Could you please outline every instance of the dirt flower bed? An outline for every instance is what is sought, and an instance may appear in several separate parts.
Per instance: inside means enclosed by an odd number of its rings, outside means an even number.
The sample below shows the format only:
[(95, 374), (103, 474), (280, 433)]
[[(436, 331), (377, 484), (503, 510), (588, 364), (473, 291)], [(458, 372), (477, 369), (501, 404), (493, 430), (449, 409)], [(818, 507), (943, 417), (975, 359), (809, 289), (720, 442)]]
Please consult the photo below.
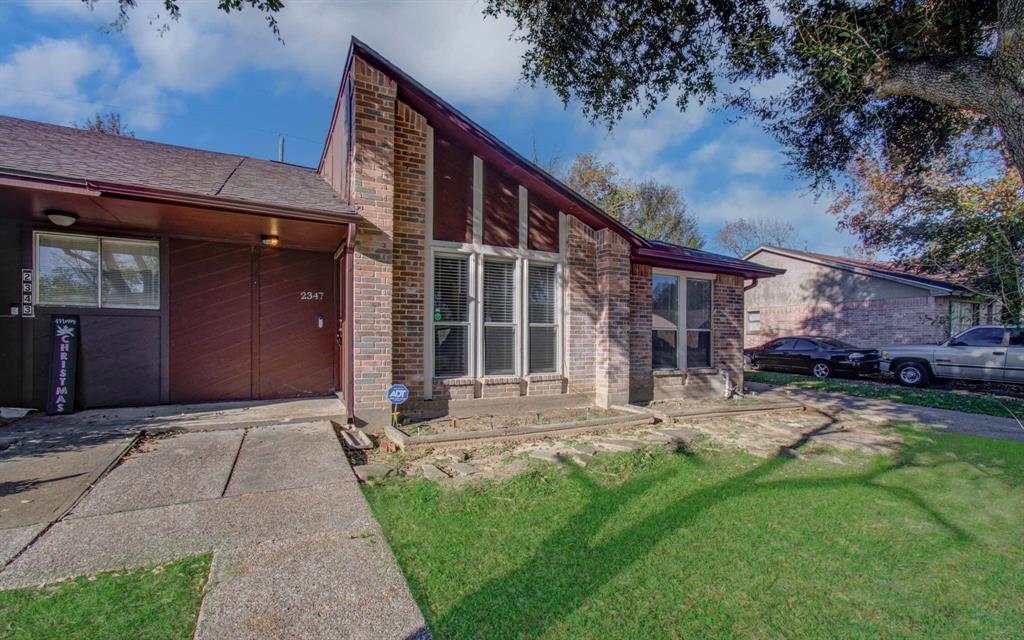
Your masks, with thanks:
[(461, 417), (446, 416), (441, 418), (402, 421), (401, 430), (410, 435), (428, 435), (477, 431), (496, 429), (591, 420), (595, 419), (628, 415), (623, 412), (592, 407), (568, 407), (510, 414), (485, 414)]

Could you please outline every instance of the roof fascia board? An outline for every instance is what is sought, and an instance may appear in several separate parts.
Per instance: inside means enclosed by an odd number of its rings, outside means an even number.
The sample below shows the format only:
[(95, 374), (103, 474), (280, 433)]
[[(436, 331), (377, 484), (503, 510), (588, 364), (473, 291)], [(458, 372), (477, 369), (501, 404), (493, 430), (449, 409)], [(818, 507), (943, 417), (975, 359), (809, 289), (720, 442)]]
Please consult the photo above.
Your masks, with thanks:
[(749, 255), (763, 252), (767, 252), (797, 260), (813, 263), (832, 268), (840, 269), (869, 277), (874, 277), (885, 280), (924, 290), (930, 292), (951, 293), (956, 290), (952, 287), (942, 287), (928, 284), (901, 277), (897, 275), (867, 269), (844, 263), (830, 261), (813, 256), (797, 253), (774, 247), (760, 247)]
[(771, 277), (783, 274), (785, 270), (764, 266), (741, 267), (710, 258), (702, 259), (694, 259), (682, 258), (674, 254), (651, 249), (640, 248), (633, 251), (632, 261), (642, 264), (646, 264), (656, 267), (697, 271), (705, 273), (719, 273), (737, 275), (747, 278), (758, 278)]
[(339, 84), (330, 124), (327, 130), (321, 154), (321, 157), (316, 170), (318, 174), (322, 173), (331, 136), (337, 123), (337, 119), (346, 82), (351, 72), (354, 56), (353, 54), (355, 41), (354, 37), (350, 44), (346, 57), (345, 66)]

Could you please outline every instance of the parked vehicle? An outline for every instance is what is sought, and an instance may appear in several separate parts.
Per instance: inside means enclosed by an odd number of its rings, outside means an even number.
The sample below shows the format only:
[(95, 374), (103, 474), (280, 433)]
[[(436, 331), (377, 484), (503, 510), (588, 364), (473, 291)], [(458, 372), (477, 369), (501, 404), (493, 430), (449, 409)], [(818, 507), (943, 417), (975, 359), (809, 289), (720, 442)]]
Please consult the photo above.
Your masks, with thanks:
[(887, 347), (882, 350), (881, 372), (894, 374), (897, 381), (904, 386), (924, 386), (933, 380), (941, 378), (1024, 384), (1024, 327), (1017, 325), (1010, 326), (986, 325), (968, 329), (939, 345), (906, 345)]
[(778, 338), (756, 348), (745, 350), (744, 356), (753, 368), (792, 372), (809, 373), (819, 378), (827, 378), (837, 374), (856, 375), (877, 372), (880, 356), (877, 350), (860, 348), (833, 338), (813, 336), (796, 336)]

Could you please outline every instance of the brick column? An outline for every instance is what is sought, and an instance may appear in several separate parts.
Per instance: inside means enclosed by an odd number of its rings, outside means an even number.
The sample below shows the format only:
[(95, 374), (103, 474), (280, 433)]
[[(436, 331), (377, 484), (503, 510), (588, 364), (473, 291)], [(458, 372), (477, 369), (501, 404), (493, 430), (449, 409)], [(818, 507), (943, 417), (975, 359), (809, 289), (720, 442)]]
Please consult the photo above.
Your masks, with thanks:
[(567, 307), (566, 342), (566, 376), (568, 384), (568, 392), (594, 397), (596, 331), (598, 320), (597, 278), (595, 268), (595, 231), (573, 216), (569, 215), (567, 219), (568, 230), (566, 263), (567, 271), (565, 300)]
[(744, 280), (738, 276), (719, 274), (713, 286), (712, 348), (713, 360), (712, 365), (718, 367), (720, 371), (729, 372), (731, 381), (736, 389), (742, 389), (743, 379), (744, 307)]
[(427, 127), (426, 118), (399, 100), (396, 111), (395, 128), (394, 190), (393, 304), (393, 381), (405, 384), (409, 389), (413, 398), (422, 398), (424, 385), (424, 342), (423, 333), (424, 311)]
[(392, 377), (392, 286), (395, 131), (396, 83), (361, 59), (356, 58), (354, 69), (354, 157), (352, 167), (353, 202), (365, 220), (357, 227), (354, 257), (354, 302), (353, 319), (354, 377), (354, 409), (357, 422), (379, 424), (387, 420), (388, 410), (385, 393)]
[(609, 229), (604, 229), (598, 233), (596, 256), (596, 265), (599, 299), (595, 361), (595, 402), (601, 407), (627, 403), (629, 399), (630, 289), (630, 251), (627, 241)]
[(652, 266), (633, 263), (630, 269), (630, 347), (629, 370), (630, 402), (646, 402), (653, 399), (652, 354)]

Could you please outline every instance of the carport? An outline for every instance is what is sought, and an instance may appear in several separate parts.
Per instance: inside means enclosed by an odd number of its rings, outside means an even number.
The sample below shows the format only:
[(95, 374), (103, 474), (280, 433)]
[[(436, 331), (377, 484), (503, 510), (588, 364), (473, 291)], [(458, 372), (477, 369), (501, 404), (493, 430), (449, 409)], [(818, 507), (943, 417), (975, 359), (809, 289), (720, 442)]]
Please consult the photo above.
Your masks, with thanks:
[(72, 315), (80, 320), (74, 407), (79, 408), (337, 395), (351, 403), (350, 370), (344, 354), (350, 256), (346, 242), (359, 218), (312, 169), (258, 159), (208, 152), (0, 117), (0, 302), (4, 303), (0, 320), (0, 405), (45, 408), (51, 364), (52, 317)]

